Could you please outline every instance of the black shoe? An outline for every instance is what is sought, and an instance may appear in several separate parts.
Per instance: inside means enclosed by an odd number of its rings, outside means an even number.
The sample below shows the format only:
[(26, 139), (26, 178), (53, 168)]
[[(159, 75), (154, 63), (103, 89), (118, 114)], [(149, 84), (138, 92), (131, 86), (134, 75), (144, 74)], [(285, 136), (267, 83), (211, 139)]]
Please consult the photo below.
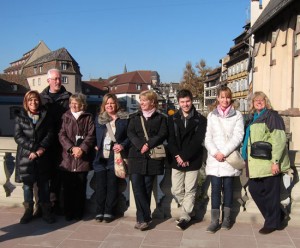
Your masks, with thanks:
[(260, 229), (259, 232), (259, 233), (264, 235), (269, 234), (275, 231), (276, 230), (278, 229), (274, 228), (270, 228), (264, 227)]
[(113, 221), (115, 219), (112, 217), (106, 217), (106, 215), (103, 219), (105, 223), (109, 223)]
[(97, 215), (95, 218), (96, 221), (98, 222), (102, 222), (104, 218), (104, 216), (100, 214), (101, 215)]
[(182, 230), (185, 230), (188, 226), (189, 221), (188, 223), (188, 221), (184, 219), (180, 219), (177, 225), (175, 226), (178, 228)]

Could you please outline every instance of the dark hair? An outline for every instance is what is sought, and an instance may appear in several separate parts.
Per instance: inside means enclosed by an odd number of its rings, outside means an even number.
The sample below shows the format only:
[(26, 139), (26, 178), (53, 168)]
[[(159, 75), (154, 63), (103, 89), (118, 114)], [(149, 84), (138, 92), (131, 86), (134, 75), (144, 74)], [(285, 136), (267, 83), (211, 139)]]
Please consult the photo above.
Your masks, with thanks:
[(177, 94), (177, 99), (179, 102), (180, 97), (181, 98), (189, 97), (192, 101), (193, 100), (193, 96), (190, 90), (186, 89), (184, 89), (180, 90)]

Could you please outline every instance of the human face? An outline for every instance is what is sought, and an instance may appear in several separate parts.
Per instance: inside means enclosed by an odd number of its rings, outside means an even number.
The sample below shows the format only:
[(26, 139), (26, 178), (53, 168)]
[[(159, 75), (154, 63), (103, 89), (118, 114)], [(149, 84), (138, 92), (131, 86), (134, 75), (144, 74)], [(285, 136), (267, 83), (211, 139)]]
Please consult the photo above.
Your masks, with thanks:
[(231, 99), (232, 101), (231, 97), (228, 96), (225, 91), (221, 91), (219, 97), (218, 95), (217, 100), (221, 108), (221, 109), (225, 109), (229, 107), (231, 103)]
[(266, 107), (266, 103), (265, 99), (261, 98), (262, 97), (258, 97), (254, 99), (253, 100), (253, 105), (256, 111), (259, 113)]
[(185, 97), (183, 98), (179, 98), (179, 104), (180, 108), (182, 111), (184, 115), (188, 115), (188, 114), (190, 111), (192, 107), (192, 99), (189, 97)]
[(115, 101), (111, 98), (109, 98), (106, 103), (105, 106), (105, 110), (108, 114), (112, 115), (116, 113), (116, 105)]
[(149, 111), (153, 109), (154, 108), (154, 104), (153, 101), (151, 101), (144, 96), (141, 96), (140, 99), (140, 106), (142, 111)]
[(50, 78), (47, 79), (47, 81), (49, 84), (50, 88), (50, 92), (53, 93), (58, 93), (60, 91), (61, 87), (61, 74), (57, 71), (52, 71), (50, 75)]
[(28, 108), (31, 113), (36, 113), (38, 111), (40, 103), (38, 98), (34, 97), (32, 97), (27, 100), (27, 104)]
[(82, 109), (82, 105), (77, 101), (73, 99), (73, 101), (72, 99), (69, 105), (71, 112), (76, 113), (76, 112), (80, 112)]

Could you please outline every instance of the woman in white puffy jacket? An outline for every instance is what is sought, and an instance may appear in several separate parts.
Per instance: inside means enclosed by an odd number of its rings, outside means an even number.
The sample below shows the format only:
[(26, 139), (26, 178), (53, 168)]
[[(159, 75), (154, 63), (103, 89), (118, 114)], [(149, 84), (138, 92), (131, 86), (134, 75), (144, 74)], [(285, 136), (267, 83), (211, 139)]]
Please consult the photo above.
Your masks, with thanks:
[[(208, 153), (206, 169), (206, 175), (210, 176), (211, 180), (211, 222), (207, 229), (207, 232), (214, 233), (220, 228), (228, 230), (231, 226), (230, 219), (230, 215), (233, 197), (233, 183), (234, 177), (240, 175), (241, 171), (233, 168), (230, 164), (226, 162), (226, 157), (239, 148), (244, 136), (244, 122), (242, 114), (237, 110), (234, 109), (231, 90), (225, 86), (221, 86), (218, 90), (214, 109), (208, 116), (207, 130), (205, 140), (205, 145)], [(220, 211), (221, 201), (223, 204), (223, 219), (221, 227), (219, 222), (220, 216)], [(223, 201), (220, 199), (223, 194)]]

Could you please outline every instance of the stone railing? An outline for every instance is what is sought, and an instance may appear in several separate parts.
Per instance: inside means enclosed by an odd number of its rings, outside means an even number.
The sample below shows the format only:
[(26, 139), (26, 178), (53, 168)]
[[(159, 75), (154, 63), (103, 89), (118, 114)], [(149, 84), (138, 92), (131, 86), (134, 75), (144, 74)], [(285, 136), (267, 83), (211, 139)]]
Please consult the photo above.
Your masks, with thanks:
[[(15, 182), (14, 167), (16, 152), (16, 145), (13, 138), (0, 137), (0, 205), (5, 206), (21, 206), (23, 201), (23, 195), (22, 184)], [(171, 195), (171, 170), (167, 165), (164, 175), (158, 176), (154, 186), (151, 208), (153, 213), (153, 218), (168, 218), (178, 216), (180, 210)], [(300, 165), (300, 152), (290, 151), (290, 156), (292, 167), (291, 177), (286, 175), (285, 186), (282, 191), (282, 204), (285, 210), (290, 213), (290, 222), (299, 225), (300, 221), (300, 185), (299, 181)], [(235, 177), (234, 198), (235, 200), (233, 209), (234, 217), (237, 222), (247, 221), (248, 222), (257, 222), (261, 223), (263, 220), (247, 188), (247, 179), (244, 172), (241, 177)], [(201, 168), (198, 194), (195, 208), (198, 219), (210, 219), (210, 187), (209, 180), (205, 176), (204, 170)], [(128, 178), (125, 180), (120, 180), (120, 199), (118, 205), (118, 210), (128, 216), (135, 216), (136, 211), (133, 193), (131, 189), (131, 185)], [(94, 179), (92, 170), (88, 176), (87, 199), (87, 205), (88, 211), (95, 212)]]

